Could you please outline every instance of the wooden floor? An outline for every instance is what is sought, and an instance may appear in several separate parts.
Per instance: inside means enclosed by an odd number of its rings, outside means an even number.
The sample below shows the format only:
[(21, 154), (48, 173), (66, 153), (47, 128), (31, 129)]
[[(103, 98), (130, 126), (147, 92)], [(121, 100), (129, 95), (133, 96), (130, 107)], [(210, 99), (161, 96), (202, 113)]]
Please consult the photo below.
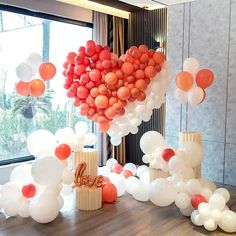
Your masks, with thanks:
[[(66, 236), (81, 235), (86, 236), (90, 235), (93, 236), (106, 236), (110, 235), (115, 236), (128, 236), (132, 235), (139, 236), (144, 235), (157, 236), (161, 236), (165, 235), (170, 236), (180, 236), (211, 235), (230, 235), (224, 233), (219, 229), (213, 233), (208, 232), (201, 227), (197, 227), (191, 224), (189, 218), (182, 216), (176, 207), (172, 206), (164, 208), (157, 207), (151, 203), (144, 203), (138, 202), (127, 195), (119, 198), (116, 204), (106, 204), (102, 209), (97, 211), (85, 212), (75, 209), (73, 197), (72, 194), (65, 199), (65, 205), (57, 219), (53, 222), (45, 225), (37, 223), (30, 218), (24, 219), (18, 217), (6, 219), (4, 215), (0, 212), (0, 236), (37, 236), (35, 235)], [(228, 204), (232, 210), (236, 211), (236, 188), (231, 188), (231, 200)]]

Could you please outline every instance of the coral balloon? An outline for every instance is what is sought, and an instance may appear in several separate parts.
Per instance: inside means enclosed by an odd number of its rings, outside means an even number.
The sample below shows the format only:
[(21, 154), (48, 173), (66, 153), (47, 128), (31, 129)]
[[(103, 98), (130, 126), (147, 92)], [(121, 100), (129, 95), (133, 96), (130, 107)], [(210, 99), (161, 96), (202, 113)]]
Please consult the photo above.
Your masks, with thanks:
[(78, 97), (84, 99), (82, 98), (87, 98), (88, 94), (89, 96), (89, 91), (86, 87), (82, 86), (79, 86), (77, 90), (77, 95)]
[(192, 75), (188, 72), (183, 72), (185, 71), (178, 73), (176, 77), (176, 84), (178, 88), (183, 90), (186, 91), (190, 90), (193, 84), (193, 80), (194, 82)]
[(118, 164), (114, 164), (111, 168), (111, 172), (113, 172), (119, 174), (123, 171), (123, 166), (117, 163)]
[(41, 64), (39, 68), (39, 73), (42, 79), (45, 80), (49, 80), (53, 78), (55, 76), (56, 72), (56, 67), (54, 66), (55, 65), (49, 62), (45, 62)]
[(102, 95), (98, 95), (95, 100), (95, 105), (99, 108), (106, 108), (108, 105), (108, 98), (106, 96)]
[(29, 185), (25, 185), (23, 186), (21, 191), (23, 196), (27, 198), (33, 198), (35, 196), (36, 192), (36, 188), (34, 184), (27, 184)]
[(105, 182), (102, 186), (102, 201), (105, 203), (112, 203), (116, 201), (117, 197), (117, 190), (115, 186), (115, 185), (109, 182)]
[(123, 170), (122, 174), (123, 174), (126, 179), (134, 175), (133, 174), (130, 170)]
[(144, 79), (140, 79), (135, 82), (135, 86), (138, 90), (139, 88), (139, 91), (145, 91), (147, 87), (147, 83)]
[(153, 56), (153, 60), (158, 64), (162, 64), (165, 60), (165, 56), (164, 53), (160, 52), (155, 52)]
[(106, 74), (105, 77), (105, 81), (109, 87), (111, 85), (112, 86), (117, 84), (118, 80), (118, 79), (115, 73), (111, 72), (110, 72)]
[(130, 89), (125, 86), (121, 87), (120, 87), (117, 92), (118, 99), (119, 98), (122, 100), (127, 100), (129, 99), (131, 94)]
[(122, 66), (121, 68), (123, 72), (127, 75), (131, 75), (133, 73), (134, 69), (132, 63), (128, 62), (125, 62)]
[(14, 88), (16, 88), (16, 92), (21, 95), (24, 96), (28, 96), (30, 93), (29, 84), (30, 84), (29, 82), (25, 82), (20, 80), (20, 81), (16, 83), (16, 87)]
[(99, 130), (100, 132), (104, 132), (104, 133), (108, 131), (110, 127), (110, 126), (108, 122), (104, 122), (106, 123), (99, 124)]
[(147, 78), (153, 78), (155, 75), (157, 71), (155, 67), (153, 66), (147, 66), (145, 69), (145, 74)]
[(197, 209), (200, 203), (207, 202), (205, 198), (204, 196), (203, 198), (203, 196), (199, 194), (194, 194), (196, 195), (192, 195), (191, 199), (191, 203), (194, 208)]
[(45, 89), (45, 84), (43, 80), (39, 79), (34, 79), (30, 81), (29, 86), (30, 93), (31, 95), (36, 97), (40, 96), (44, 93)]
[(212, 71), (208, 69), (203, 69), (199, 71), (198, 72), (196, 76), (196, 84), (203, 89), (205, 89), (209, 87), (214, 81), (214, 75)]
[(70, 157), (71, 153), (71, 149), (69, 145), (65, 144), (60, 144), (62, 145), (57, 146), (55, 150), (55, 154), (58, 159), (60, 160), (64, 160)]
[(101, 72), (97, 69), (92, 69), (89, 74), (91, 80), (95, 82), (98, 82), (101, 78), (102, 77)]
[(174, 150), (170, 148), (167, 148), (163, 150), (162, 153), (162, 157), (167, 163), (175, 154)]

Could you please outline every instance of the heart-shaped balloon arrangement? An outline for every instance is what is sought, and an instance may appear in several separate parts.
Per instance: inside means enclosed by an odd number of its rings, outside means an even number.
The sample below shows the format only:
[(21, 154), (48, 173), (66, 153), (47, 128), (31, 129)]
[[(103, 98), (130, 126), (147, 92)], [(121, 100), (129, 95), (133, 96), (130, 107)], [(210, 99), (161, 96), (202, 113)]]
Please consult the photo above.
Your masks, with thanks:
[(73, 52), (69, 52), (63, 65), (65, 70), (63, 73), (66, 78), (64, 88), (68, 90), (66, 95), (70, 98), (74, 98), (74, 105), (80, 107), (80, 113), (98, 124), (100, 131), (108, 133), (111, 137), (111, 142), (115, 145), (119, 145), (121, 138), (129, 133), (137, 133), (142, 120), (147, 121), (151, 118), (152, 109), (160, 107), (165, 101), (165, 94), (168, 90), (171, 79), (171, 75), (169, 67), (165, 60), (165, 55), (161, 52), (156, 52), (144, 45), (138, 47), (133, 46), (123, 55), (119, 59), (116, 54), (110, 52), (110, 48), (107, 46), (96, 45), (95, 41), (89, 40), (86, 45), (86, 47), (82, 46), (78, 48), (78, 53)]

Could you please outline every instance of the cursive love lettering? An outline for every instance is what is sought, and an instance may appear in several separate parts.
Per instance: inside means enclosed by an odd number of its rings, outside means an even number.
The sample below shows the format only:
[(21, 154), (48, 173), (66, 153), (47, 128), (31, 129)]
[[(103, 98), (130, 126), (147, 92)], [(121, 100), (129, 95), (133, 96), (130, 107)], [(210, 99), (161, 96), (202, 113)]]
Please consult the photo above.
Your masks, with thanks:
[(86, 169), (86, 164), (85, 162), (81, 162), (76, 169), (75, 176), (75, 178), (74, 183), (75, 187), (87, 186), (88, 187), (101, 187), (102, 184), (104, 179), (101, 175), (94, 177), (90, 175), (84, 175), (84, 173)]

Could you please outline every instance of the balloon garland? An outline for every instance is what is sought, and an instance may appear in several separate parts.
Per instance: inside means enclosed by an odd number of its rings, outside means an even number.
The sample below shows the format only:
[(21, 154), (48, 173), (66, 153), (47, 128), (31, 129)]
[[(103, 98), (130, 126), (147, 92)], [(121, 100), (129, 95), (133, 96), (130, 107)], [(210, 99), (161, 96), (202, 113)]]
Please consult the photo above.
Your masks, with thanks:
[(205, 100), (206, 96), (206, 94), (205, 89), (209, 87), (213, 84), (214, 80), (214, 74), (211, 70), (207, 69), (201, 69), (200, 71), (200, 66), (198, 61), (194, 58), (188, 58), (184, 61), (183, 66), (183, 71), (178, 73), (176, 76), (176, 86), (174, 93), (176, 100), (183, 104), (189, 103), (192, 107), (193, 106), (200, 104)]
[(111, 137), (111, 141), (113, 145), (119, 145), (122, 137), (130, 133), (134, 134), (138, 132), (138, 127), (142, 121), (148, 121), (151, 117), (153, 108), (159, 108), (165, 101), (165, 93), (168, 91), (171, 79), (171, 75), (169, 66), (165, 61), (165, 57), (163, 53), (149, 49), (144, 45), (140, 45), (139, 47), (133, 46), (123, 55), (119, 59), (116, 54), (110, 52), (110, 48), (107, 46), (96, 45), (95, 41), (89, 40), (85, 46), (80, 46), (77, 53), (73, 52), (69, 52), (64, 63), (64, 70), (63, 74), (65, 78), (64, 88), (67, 89), (67, 96), (74, 99), (74, 105), (80, 107), (80, 114), (97, 123), (100, 131), (107, 132)]

